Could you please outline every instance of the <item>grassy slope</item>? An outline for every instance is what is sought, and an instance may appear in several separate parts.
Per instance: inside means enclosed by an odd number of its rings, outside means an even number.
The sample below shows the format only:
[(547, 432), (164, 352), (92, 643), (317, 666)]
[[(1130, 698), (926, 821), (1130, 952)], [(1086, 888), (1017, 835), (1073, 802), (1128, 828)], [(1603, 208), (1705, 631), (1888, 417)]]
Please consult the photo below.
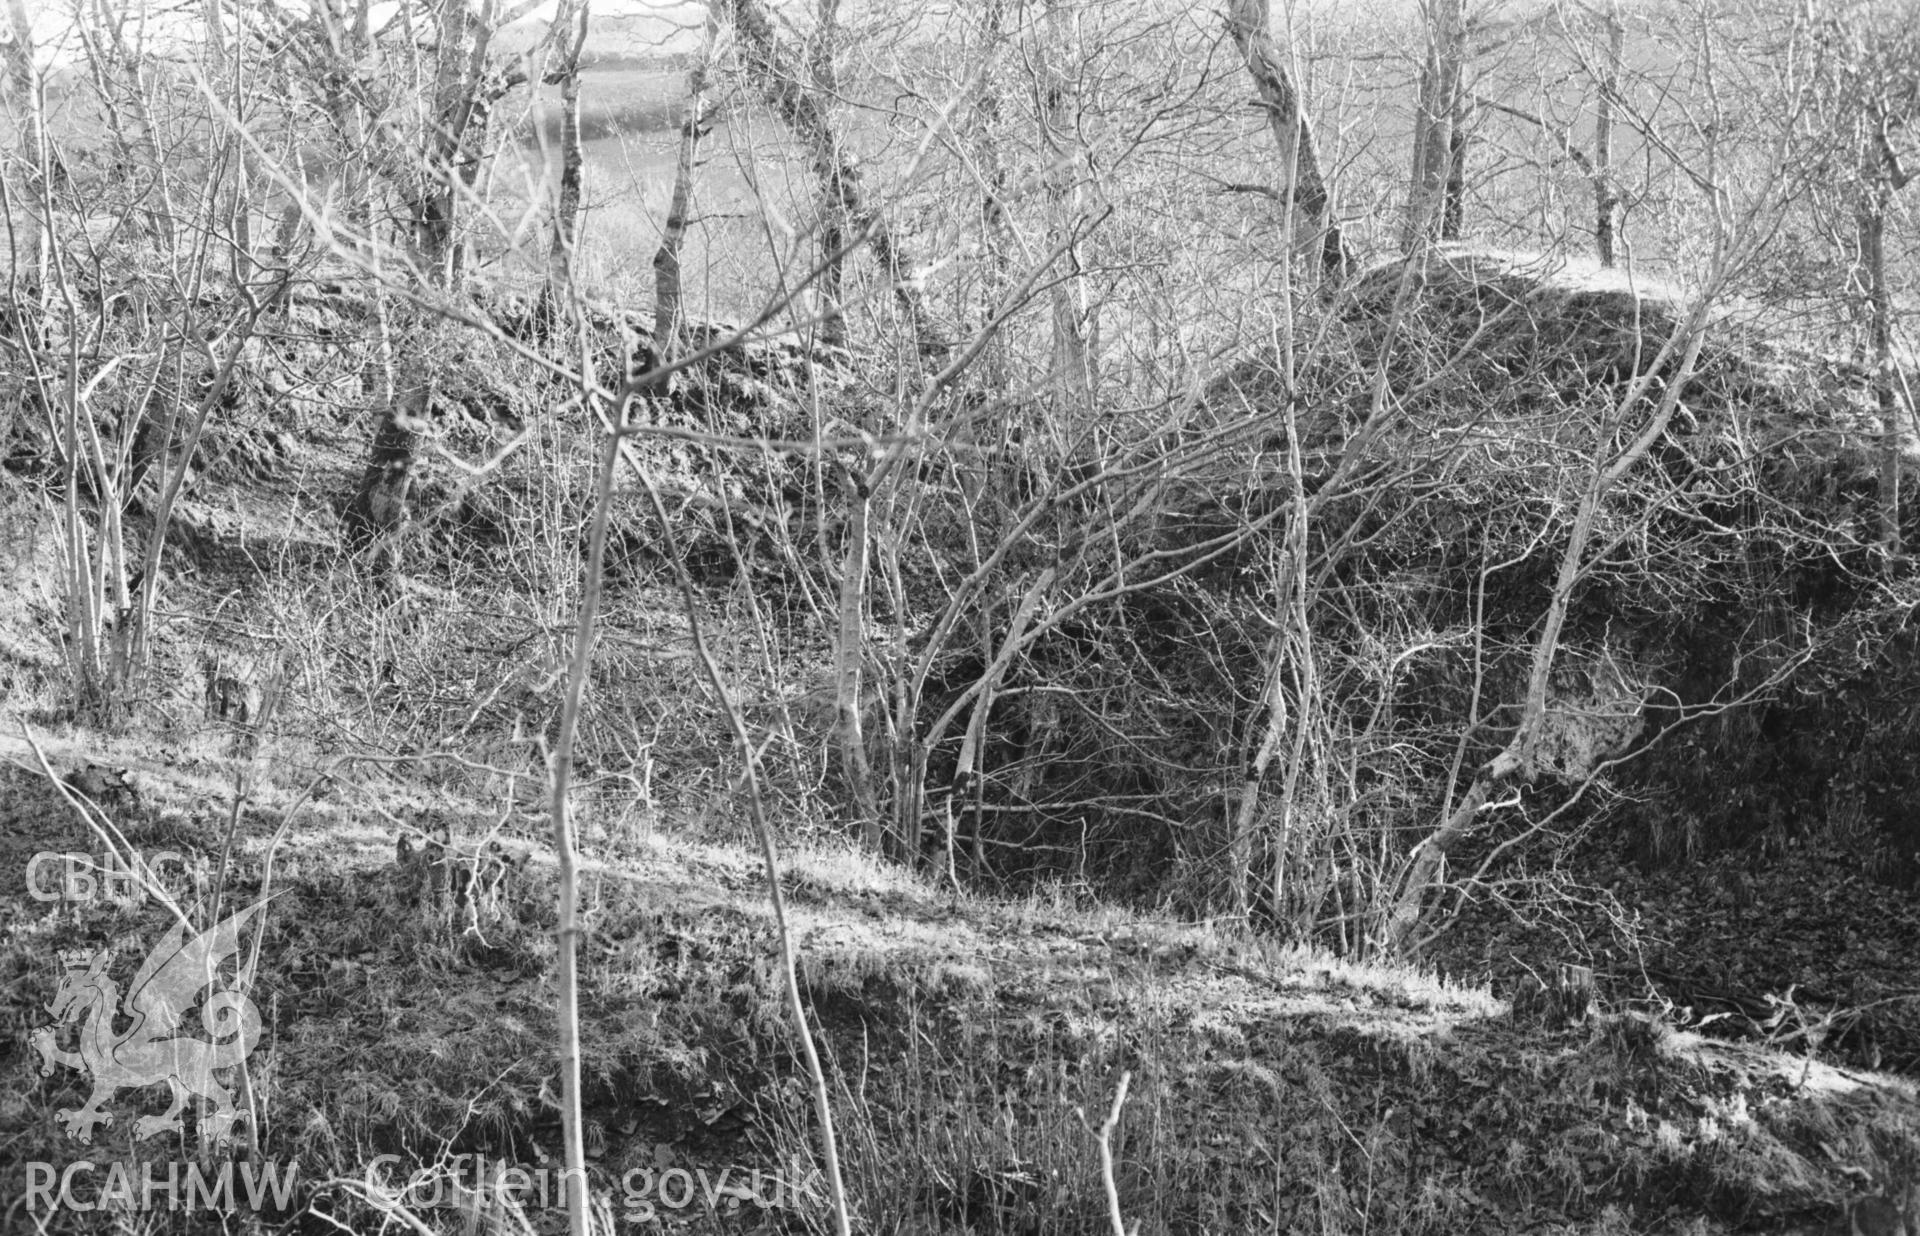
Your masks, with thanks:
[[(1059, 900), (1004, 903), (953, 897), (829, 848), (797, 854), (788, 871), (809, 999), (826, 1030), (855, 1196), (875, 1231), (957, 1230), (962, 1208), (1003, 1214), (1007, 1230), (1100, 1231), (1092, 1142), (1070, 1109), (1103, 1109), (1122, 1069), (1136, 1074), (1120, 1144), (1122, 1204), (1149, 1231), (1781, 1230), (1847, 1190), (1837, 1165), (1873, 1163), (1920, 1132), (1920, 1106), (1909, 1084), (1672, 1033), (1633, 1015), (1558, 1026), (1514, 1020), (1496, 1000), (1409, 973), (1351, 969), (1319, 956), (1273, 953), (1212, 931)], [(299, 1157), (304, 1179), (358, 1175), (377, 1152), (428, 1164), (463, 1151), (534, 1165), (560, 1153), (552, 1090), (551, 868), (540, 861), (476, 936), (407, 901), (380, 819), (324, 802), (304, 809), (281, 840), (257, 999), (273, 1027), (254, 1074), (270, 1158)], [(806, 1123), (771, 968), (771, 932), (752, 857), (740, 849), (658, 841), (591, 866), (585, 972), (586, 1077), (597, 1183), (614, 1191), (639, 1168), (781, 1164), (804, 1152)], [(44, 1022), (58, 948), (151, 936), (159, 917), (98, 907), (60, 914), (25, 899), (9, 887), (1, 952), (11, 1041)], [(116, 810), (136, 846), (217, 852), (219, 820), (191, 816), (216, 802), (221, 771), (126, 755), (144, 804)], [(73, 1073), (40, 1080), (17, 1045), (4, 1059), (8, 1163), (71, 1160), (52, 1117), (82, 1096)], [(97, 849), (10, 739), (4, 780), (6, 868), (21, 871), (30, 847)], [(240, 819), (234, 896), (250, 896), (292, 786), (267, 788)], [(88, 1153), (97, 1160), (173, 1156), (167, 1141), (134, 1147), (125, 1114)], [(60, 766), (111, 753), (93, 734), (67, 733), (48, 746)], [(321, 1188), (309, 1200), (353, 1223), (357, 1212), (342, 1190)], [(10, 1200), (22, 1189), (17, 1165), (0, 1182)], [(50, 1230), (101, 1230), (88, 1218)]]

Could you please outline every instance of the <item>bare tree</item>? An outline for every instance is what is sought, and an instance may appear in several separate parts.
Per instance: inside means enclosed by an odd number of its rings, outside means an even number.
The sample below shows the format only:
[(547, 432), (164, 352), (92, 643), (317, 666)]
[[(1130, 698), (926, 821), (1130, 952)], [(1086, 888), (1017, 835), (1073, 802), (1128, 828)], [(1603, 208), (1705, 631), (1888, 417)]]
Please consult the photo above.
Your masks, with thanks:
[[(421, 57), (433, 84), (406, 135), (417, 143), (412, 151), (389, 152), (389, 174), (405, 217), (407, 252), (403, 266), (430, 304), (461, 293), (464, 276), (463, 249), (457, 231), (462, 202), (470, 198), (487, 154), (491, 109), (508, 90), (525, 82), (523, 73), (502, 70), (489, 61), (490, 42), (502, 16), (493, 0), (485, 0), (477, 14), (462, 0), (440, 0), (428, 9), (429, 27), (419, 31), (403, 25), (404, 52)], [(428, 314), (407, 336), (406, 352), (395, 368), (395, 389), (377, 411), (367, 462), (344, 519), (351, 543), (372, 551), (372, 569), (382, 577), (400, 568), (420, 438), (430, 429), (432, 407), (439, 381), (441, 334)], [(410, 19), (410, 8), (401, 6), (402, 20)]]
[[(1499, 751), (1473, 771), (1465, 790), (1450, 800), (1437, 825), (1413, 847), (1401, 875), (1385, 929), (1389, 947), (1400, 952), (1414, 944), (1432, 891), (1442, 880), (1453, 849), (1480, 828), (1483, 814), (1492, 810), (1496, 794), (1533, 782), (1540, 773), (1548, 731), (1549, 689), (1575, 593), (1604, 555), (1602, 519), (1613, 494), (1641, 467), (1681, 410), (1686, 389), (1696, 374), (1714, 303), (1726, 294), (1736, 272), (1777, 224), (1789, 193), (1770, 170), (1757, 185), (1744, 186), (1739, 200), (1721, 169), (1724, 159), (1712, 145), (1698, 167), (1687, 169), (1713, 225), (1708, 263), (1688, 308), (1652, 357), (1642, 357), (1599, 426), (1545, 611), (1527, 653), (1528, 670), (1515, 724)], [(1764, 170), (1787, 166), (1808, 100), (1804, 82), (1789, 88), (1787, 119), (1772, 135), (1772, 148), (1759, 163)], [(1722, 98), (1710, 54), (1701, 70), (1708, 100)], [(1669, 151), (1674, 148), (1649, 124), (1641, 134)], [(1719, 140), (1717, 126), (1703, 126), (1711, 140)]]
[(1912, 407), (1902, 413), (1903, 384), (1895, 346), (1900, 324), (1897, 263), (1900, 208), (1900, 193), (1912, 180), (1915, 120), (1920, 117), (1920, 71), (1914, 67), (1920, 46), (1911, 30), (1866, 6), (1831, 10), (1812, 24), (1819, 57), (1812, 62), (1812, 77), (1821, 84), (1815, 130), (1822, 139), (1809, 147), (1795, 172), (1804, 178), (1807, 210), (1829, 242), (1843, 270), (1844, 288), (1837, 289), (1857, 359), (1865, 369), (1880, 427), (1878, 471), (1879, 541), (1888, 570), (1894, 569), (1903, 552), (1901, 520), (1902, 437), (1915, 429)]
[(559, 41), (554, 61), (545, 76), (546, 84), (560, 86), (559, 170), (547, 264), (546, 284), (542, 291), (543, 316), (550, 322), (558, 319), (559, 297), (573, 286), (574, 256), (577, 250), (584, 172), (580, 125), (581, 59), (591, 21), (591, 0), (562, 0), (550, 29)]
[(1463, 81), (1467, 31), (1464, 0), (1424, 0), (1426, 43), (1415, 112), (1412, 171), (1402, 247), (1407, 253), (1444, 236), (1448, 213), (1448, 188), (1456, 161), (1465, 157), (1455, 135), (1464, 115)]
[(829, 302), (824, 309), (823, 337), (828, 344), (843, 345), (846, 339), (841, 307), (833, 297), (834, 269), (841, 251), (863, 244), (871, 250), (904, 313), (920, 353), (933, 359), (946, 355), (947, 347), (935, 325), (916, 263), (902, 249), (880, 208), (869, 200), (860, 169), (843, 142), (828, 110), (827, 94), (805, 81), (793, 54), (780, 43), (764, 0), (726, 0), (724, 10), (734, 27), (746, 68), (768, 103), (808, 151), (823, 197), (823, 212), (829, 221), (827, 237), (833, 239), (834, 219), (846, 220), (848, 241), (822, 254), (821, 270)]
[[(25, 0), (7, 0), (7, 38), (0, 45), (0, 55), (5, 56), (5, 84), (20, 119), (18, 157), (27, 174), (13, 192), (31, 194), (42, 188), (47, 175), (58, 165), (46, 149), (44, 80), (35, 61), (32, 17)], [(49, 275), (50, 227), (44, 224), (31, 232), (32, 257), (29, 266), (36, 296), (46, 293)]]
[(1895, 308), (1886, 255), (1887, 216), (1892, 193), (1906, 186), (1910, 176), (1892, 145), (1890, 120), (1883, 107), (1869, 107), (1866, 117), (1868, 136), (1863, 153), (1857, 220), (1861, 292), (1867, 319), (1867, 344), (1873, 368), (1873, 389), (1882, 427), (1879, 497), (1881, 546), (1890, 560), (1902, 550), (1902, 534), (1900, 518), (1902, 421), (1893, 348)]
[(1471, 94), (1463, 87), (1454, 91), (1454, 110), (1449, 129), (1447, 167), (1439, 237), (1444, 241), (1460, 240), (1464, 231), (1468, 157), (1471, 144)]
[(1610, 0), (1604, 19), (1607, 40), (1603, 75), (1598, 82), (1593, 157), (1590, 172), (1594, 190), (1596, 252), (1601, 266), (1611, 268), (1616, 264), (1616, 243), (1620, 222), (1621, 199), (1614, 171), (1614, 123), (1615, 97), (1619, 90), (1624, 57), (1624, 27), (1620, 20), (1616, 3)]
[(1333, 211), (1333, 200), (1313, 129), (1287, 61), (1273, 39), (1267, 0), (1234, 0), (1228, 15), (1230, 32), (1249, 72), (1280, 148), (1287, 175), (1281, 197), (1302, 215), (1307, 225), (1298, 232), (1317, 248), (1320, 267), (1327, 280), (1338, 282), (1352, 270), (1354, 264)]
[(1894, 197), (1912, 179), (1901, 149), (1920, 101), (1920, 72), (1915, 71), (1912, 58), (1920, 46), (1909, 39), (1879, 39), (1868, 36), (1872, 44), (1861, 47), (1860, 99), (1857, 123), (1859, 168), (1854, 207), (1858, 249), (1855, 278), (1866, 324), (1866, 341), (1876, 408), (1880, 417), (1882, 439), (1879, 482), (1880, 542), (1890, 564), (1902, 550), (1901, 518), (1902, 424), (1898, 371), (1893, 348), (1897, 311), (1887, 258), (1887, 225)]
[[(229, 50), (211, 29), (198, 70), (204, 89), (99, 13), (76, 14), (80, 66), (109, 116), (132, 99), (141, 138), (128, 141), (116, 118), (105, 141), (110, 160), (82, 150), (70, 172), (44, 122), (41, 76), (24, 5), (9, 8), (9, 82), (29, 146), (0, 165), (0, 204), (10, 224), (27, 223), (34, 239), (28, 253), (9, 245), (0, 345), (9, 397), (39, 412), (46, 445), (57, 466), (70, 683), (78, 710), (96, 720), (121, 720), (150, 675), (164, 550), (206, 434), (230, 402), (232, 387), (265, 310), (283, 292), (296, 263), (290, 256), (260, 280), (243, 220), (262, 207), (259, 190), (237, 171), (242, 163), (225, 118), (243, 104), (245, 83), (261, 66), (244, 40)], [(190, 158), (163, 158), (167, 149), (192, 151)]]
[(709, 10), (699, 57), (688, 72), (685, 112), (682, 118), (673, 185), (661, 241), (653, 259), (655, 290), (654, 345), (662, 356), (668, 355), (683, 319), (683, 291), (681, 253), (692, 210), (694, 183), (700, 143), (714, 123), (708, 113), (708, 83), (715, 46), (715, 10)]
[(1060, 245), (1065, 269), (1049, 288), (1053, 350), (1052, 372), (1056, 403), (1068, 423), (1078, 422), (1092, 411), (1096, 384), (1095, 361), (1089, 338), (1090, 316), (1080, 239), (1088, 207), (1089, 183), (1088, 154), (1079, 136), (1082, 123), (1078, 101), (1068, 82), (1065, 62), (1076, 55), (1077, 23), (1073, 0), (1047, 0), (1034, 59), (1040, 105), (1038, 118), (1047, 170), (1045, 177), (1052, 243)]

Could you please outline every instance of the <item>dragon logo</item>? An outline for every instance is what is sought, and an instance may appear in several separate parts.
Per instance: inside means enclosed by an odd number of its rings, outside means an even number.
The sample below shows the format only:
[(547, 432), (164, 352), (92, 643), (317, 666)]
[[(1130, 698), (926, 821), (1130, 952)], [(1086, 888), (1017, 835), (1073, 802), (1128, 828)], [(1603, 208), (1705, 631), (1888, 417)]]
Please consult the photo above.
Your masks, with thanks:
[[(112, 948), (89, 955), (62, 953), (67, 968), (48, 1009), (57, 1022), (34, 1031), (31, 1042), (42, 1058), (41, 1075), (51, 1075), (56, 1063), (91, 1075), (94, 1089), (85, 1106), (57, 1113), (70, 1137), (91, 1144), (95, 1128), (114, 1119), (102, 1106), (121, 1088), (168, 1084), (173, 1100), (164, 1115), (141, 1117), (134, 1126), (137, 1140), (184, 1128), (181, 1113), (189, 1099), (196, 1096), (212, 1103), (212, 1114), (201, 1121), (201, 1135), (213, 1142), (230, 1141), (237, 1116), (232, 1093), (215, 1078), (215, 1071), (239, 1066), (256, 1044), (262, 1028), (257, 1008), (246, 994), (252, 984), (252, 965), (242, 966), (230, 981), (217, 973), (224, 962), (238, 953), (240, 930), (271, 898), (253, 904), (188, 941), (186, 924), (179, 921), (141, 963), (122, 1007), (118, 985), (107, 974)], [(197, 995), (215, 985), (200, 1008), (200, 1021), (212, 1041), (172, 1036)], [(58, 1024), (80, 1022), (78, 1052), (63, 1051), (55, 1045)], [(116, 1016), (123, 1013), (132, 1020), (127, 1029), (115, 1031)]]

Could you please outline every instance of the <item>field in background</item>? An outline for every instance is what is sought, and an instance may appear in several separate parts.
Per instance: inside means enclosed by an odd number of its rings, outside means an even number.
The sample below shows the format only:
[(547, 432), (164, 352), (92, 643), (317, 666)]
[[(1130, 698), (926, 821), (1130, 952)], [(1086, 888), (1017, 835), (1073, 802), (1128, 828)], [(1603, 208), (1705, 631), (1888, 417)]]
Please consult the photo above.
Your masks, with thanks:
[[(637, 310), (650, 307), (653, 297), (653, 259), (661, 241), (674, 181), (688, 74), (656, 63), (596, 63), (582, 73), (581, 116), (585, 178), (581, 272), (588, 295)], [(715, 90), (709, 97), (727, 103), (700, 147), (694, 206), (682, 255), (687, 308), (696, 317), (735, 321), (752, 313), (776, 284), (780, 271), (809, 256), (802, 248), (796, 258), (797, 230), (811, 210), (807, 173), (780, 127), (763, 113)], [(537, 248), (545, 241), (528, 227), (545, 217), (533, 203), (550, 201), (557, 180), (559, 127), (557, 91), (545, 88), (498, 157), (493, 174), (496, 213), (517, 223), (516, 238)], [(501, 258), (509, 246), (481, 243)]]
[[(1081, 6), (1085, 139), (1099, 168), (1092, 201), (1115, 210), (1084, 242), (1089, 296), (1118, 376), (1170, 371), (1180, 356), (1210, 351), (1264, 312), (1282, 260), (1278, 211), (1248, 188), (1276, 183), (1277, 153), (1217, 13), (1106, 4)], [(849, 145), (861, 150), (868, 189), (910, 251), (933, 260), (932, 292), (955, 319), (978, 318), (984, 302), (969, 262), (982, 242), (975, 206), (983, 197), (973, 101), (940, 116), (953, 95), (905, 91), (900, 84), (926, 71), (961, 92), (979, 36), (959, 9), (904, 16), (873, 6), (848, 10), (837, 119)], [(1594, 231), (1592, 186), (1576, 155), (1591, 153), (1602, 39), (1570, 35), (1546, 10), (1489, 13), (1468, 81), (1472, 107), (1464, 238), (1499, 248), (1591, 256)], [(1394, 253), (1404, 207), (1412, 102), (1420, 67), (1409, 5), (1380, 3), (1276, 11), (1276, 29), (1291, 29), (1306, 104), (1316, 123), (1346, 234), (1364, 258)], [(817, 196), (805, 155), (732, 72), (716, 72), (710, 94), (722, 117), (702, 149), (695, 216), (683, 258), (692, 312), (727, 320), (749, 315), (811, 259)], [(589, 179), (585, 274), (597, 295), (644, 308), (672, 181), (688, 51), (638, 52), (627, 35), (595, 31), (582, 96)], [(1694, 31), (1658, 9), (1625, 12), (1628, 110), (1615, 127), (1615, 168), (1624, 196), (1622, 259), (1642, 276), (1690, 286), (1705, 259), (1705, 200), (1687, 175), (1635, 130), (1642, 119), (1690, 142), (1714, 125), (1684, 98), (1699, 67)], [(1779, 245), (1741, 271), (1741, 288), (1771, 329), (1819, 346), (1835, 345), (1844, 279), (1809, 251), (1823, 244), (1804, 220), (1790, 225), (1800, 243)], [(1730, 121), (1766, 104), (1768, 47), (1731, 41), (1713, 67)], [(530, 136), (496, 173), (504, 214), (529, 224), (541, 140)], [(1721, 163), (1736, 198), (1767, 185), (1768, 168)], [(550, 150), (557, 129), (549, 87), (531, 109)], [(1004, 106), (1032, 110), (1015, 60)], [(930, 128), (944, 123), (925, 163), (905, 177)], [(1012, 148), (1010, 157), (1031, 171), (1047, 151)], [(885, 297), (872, 272), (858, 273), (865, 297)], [(1185, 109), (1178, 125), (1155, 113), (1171, 98)], [(1777, 293), (1796, 278), (1811, 288), (1796, 301)], [(1029, 226), (1021, 241), (1028, 251), (1042, 239)]]

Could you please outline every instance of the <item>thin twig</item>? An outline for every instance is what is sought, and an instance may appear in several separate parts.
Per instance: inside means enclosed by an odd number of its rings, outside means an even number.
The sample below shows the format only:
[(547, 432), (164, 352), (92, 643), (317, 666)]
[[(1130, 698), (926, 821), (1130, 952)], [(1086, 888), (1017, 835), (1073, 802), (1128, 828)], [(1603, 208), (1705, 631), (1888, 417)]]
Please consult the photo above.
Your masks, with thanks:
[[(1131, 1071), (1123, 1071), (1119, 1085), (1106, 1118), (1096, 1134), (1100, 1159), (1103, 1188), (1108, 1204), (1109, 1218), (1114, 1236), (1133, 1236), (1124, 1221), (1115, 1178), (1112, 1141), (1130, 1087)], [(1088, 1127), (1084, 1112), (1076, 1108), (1076, 1114), (1084, 1127)]]

